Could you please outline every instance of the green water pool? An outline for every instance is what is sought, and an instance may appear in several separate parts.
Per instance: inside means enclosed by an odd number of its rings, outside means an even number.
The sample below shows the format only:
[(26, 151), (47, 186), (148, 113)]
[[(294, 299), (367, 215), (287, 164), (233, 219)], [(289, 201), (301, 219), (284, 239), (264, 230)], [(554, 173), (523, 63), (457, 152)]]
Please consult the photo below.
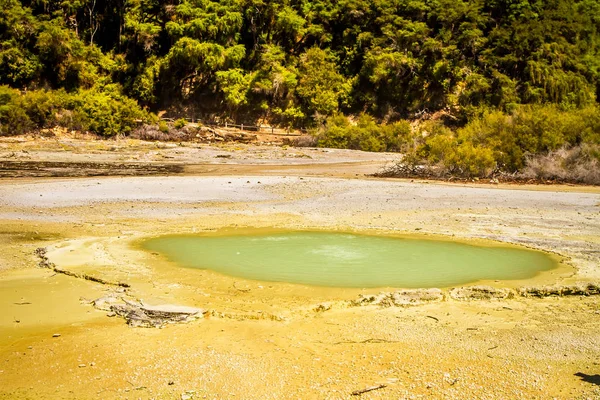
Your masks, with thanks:
[(366, 288), (384, 287), (413, 288), (446, 287), (483, 280), (506, 280), (531, 278), (540, 272), (556, 268), (558, 263), (546, 253), (519, 248), (496, 246), (487, 247), (456, 242), (409, 238), (321, 232), (284, 232), (243, 235), (214, 236), (194, 235), (175, 235), (153, 238), (143, 242), (142, 247), (150, 251), (158, 252), (182, 267), (206, 269), (231, 276), (261, 281), (282, 282), (331, 287)]

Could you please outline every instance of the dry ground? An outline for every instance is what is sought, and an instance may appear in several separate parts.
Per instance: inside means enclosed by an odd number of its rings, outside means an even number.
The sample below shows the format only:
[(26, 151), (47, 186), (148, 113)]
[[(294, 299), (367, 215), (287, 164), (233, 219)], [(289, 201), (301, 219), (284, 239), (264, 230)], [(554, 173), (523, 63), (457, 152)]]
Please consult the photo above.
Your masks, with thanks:
[[(446, 184), (420, 181), (372, 179), (366, 176), (393, 159), (394, 155), (230, 144), (214, 145), (171, 145), (134, 141), (93, 141), (68, 138), (36, 139), (19, 138), (0, 141), (0, 161), (82, 162), (74, 168), (42, 168), (0, 181), (0, 398), (119, 399), (239, 398), (244, 399), (345, 399), (355, 390), (383, 383), (387, 387), (363, 394), (361, 398), (506, 399), (600, 399), (600, 298), (582, 297), (458, 302), (453, 300), (413, 307), (348, 307), (346, 301), (377, 290), (315, 288), (289, 284), (247, 281), (204, 271), (177, 268), (158, 256), (135, 247), (141, 238), (165, 233), (255, 229), (326, 229), (381, 234), (420, 234), (474, 241), (496, 240), (554, 252), (569, 258), (567, 265), (526, 282), (484, 282), (499, 287), (600, 281), (600, 189), (557, 186), (541, 187)], [(162, 329), (129, 328), (124, 321), (92, 308), (87, 302), (115, 289), (38, 268), (33, 251), (40, 246), (49, 248), (48, 258), (62, 268), (131, 283), (130, 294), (151, 304), (172, 303), (211, 309), (210, 318)], [(111, 176), (115, 163), (176, 164), (182, 169), (170, 176), (66, 177), (45, 178), (40, 176), (88, 175), (98, 163), (111, 164), (98, 173)], [(327, 304), (329, 311), (316, 311), (318, 304)]]

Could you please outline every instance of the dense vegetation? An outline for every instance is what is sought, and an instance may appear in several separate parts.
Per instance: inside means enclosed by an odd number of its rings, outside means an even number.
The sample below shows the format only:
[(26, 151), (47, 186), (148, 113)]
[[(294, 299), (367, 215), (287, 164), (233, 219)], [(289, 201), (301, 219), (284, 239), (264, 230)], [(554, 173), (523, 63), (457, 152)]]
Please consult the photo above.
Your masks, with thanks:
[(390, 168), (387, 173), (393, 175), (413, 175), (475, 177), (504, 176), (511, 175), (515, 178), (539, 178), (553, 180), (600, 184), (600, 109), (594, 106), (578, 109), (562, 110), (558, 107), (550, 105), (523, 105), (509, 113), (487, 110), (474, 117), (463, 127), (451, 129), (436, 121), (429, 121), (414, 129), (411, 137), (403, 142), (404, 160)]
[[(412, 148), (414, 155), (431, 162), (478, 159), (484, 167), (469, 171), (475, 175), (493, 168), (522, 169), (529, 154), (545, 154), (566, 147), (598, 144), (598, 124), (586, 120), (583, 133), (556, 130), (590, 115), (597, 122), (600, 93), (600, 0), (591, 0), (241, 0), (0, 0), (0, 86), (0, 128), (3, 135), (57, 124), (104, 134), (127, 133), (139, 120), (152, 122), (153, 117), (148, 111), (168, 110), (174, 115), (208, 118), (219, 117), (249, 123), (261, 120), (290, 126), (321, 127), (319, 144), (377, 151)], [(415, 129), (404, 120), (426, 119), (434, 115), (441, 122), (426, 139), (415, 139)], [(352, 124), (339, 115), (355, 116)], [(546, 125), (553, 133), (538, 133)]]

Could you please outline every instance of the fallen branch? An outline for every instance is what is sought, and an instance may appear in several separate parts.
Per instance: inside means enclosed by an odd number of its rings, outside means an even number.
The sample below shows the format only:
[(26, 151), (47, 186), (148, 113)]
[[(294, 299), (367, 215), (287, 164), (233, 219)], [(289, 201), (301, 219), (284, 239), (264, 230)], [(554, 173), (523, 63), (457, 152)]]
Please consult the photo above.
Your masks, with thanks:
[(332, 343), (335, 344), (358, 344), (377, 343), (398, 343), (398, 341), (394, 341), (383, 339), (374, 338), (370, 338), (362, 341), (343, 341)]
[(428, 316), (425, 317), (435, 320), (437, 322), (439, 322), (439, 319), (433, 316), (426, 315)]
[(372, 386), (362, 389), (351, 392), (351, 395), (356, 396), (358, 396), (368, 392), (380, 389), (387, 387), (388, 386), (384, 384), (380, 384), (378, 385)]

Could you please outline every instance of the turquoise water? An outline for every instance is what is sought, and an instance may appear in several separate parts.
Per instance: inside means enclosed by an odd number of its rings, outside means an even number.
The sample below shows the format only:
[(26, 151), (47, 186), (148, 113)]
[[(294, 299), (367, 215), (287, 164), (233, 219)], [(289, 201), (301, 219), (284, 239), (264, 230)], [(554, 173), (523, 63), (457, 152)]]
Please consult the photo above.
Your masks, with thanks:
[(503, 280), (531, 278), (539, 272), (554, 268), (558, 265), (552, 258), (541, 252), (509, 247), (486, 247), (454, 242), (405, 238), (358, 235), (354, 234), (318, 232), (288, 232), (264, 234), (220, 236), (205, 236), (193, 235), (167, 236), (150, 239), (142, 243), (145, 249), (159, 253), (183, 267), (206, 269), (231, 276), (261, 281), (283, 282), (322, 286), (360, 288), (388, 287), (407, 288), (447, 287), (482, 280)]

